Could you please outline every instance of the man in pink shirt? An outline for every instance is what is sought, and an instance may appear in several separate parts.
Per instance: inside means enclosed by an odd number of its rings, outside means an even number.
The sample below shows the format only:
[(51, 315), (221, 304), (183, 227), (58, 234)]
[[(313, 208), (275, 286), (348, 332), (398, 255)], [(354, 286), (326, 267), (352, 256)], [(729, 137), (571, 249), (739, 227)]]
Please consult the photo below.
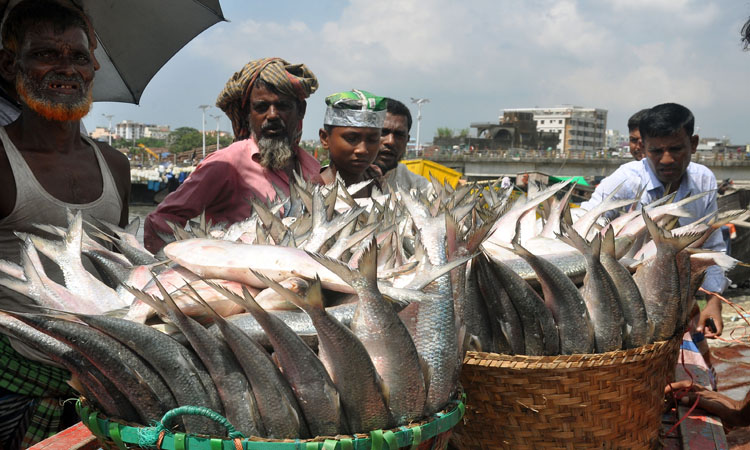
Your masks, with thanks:
[(318, 83), (313, 73), (303, 64), (292, 65), (279, 58), (266, 58), (250, 62), (230, 79), (217, 100), (217, 104), (230, 118), (235, 136), (233, 144), (206, 157), (178, 189), (167, 197), (146, 219), (144, 230), (144, 244), (150, 251), (156, 252), (166, 244), (157, 233), (172, 234), (167, 222), (183, 226), (189, 220), (199, 215), (205, 210), (207, 219), (214, 223), (234, 223), (250, 217), (252, 208), (247, 200), (252, 198), (273, 199), (276, 195), (275, 186), (289, 195), (289, 181), (295, 171), (308, 181), (321, 182), (319, 162), (298, 146), (306, 107), (305, 99), (317, 89)]

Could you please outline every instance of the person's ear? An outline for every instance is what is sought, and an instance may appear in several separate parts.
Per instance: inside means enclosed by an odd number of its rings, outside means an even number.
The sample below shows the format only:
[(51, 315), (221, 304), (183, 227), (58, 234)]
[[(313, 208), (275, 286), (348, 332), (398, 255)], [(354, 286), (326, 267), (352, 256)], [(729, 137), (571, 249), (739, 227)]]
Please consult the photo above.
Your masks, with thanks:
[(7, 83), (13, 85), (15, 82), (16, 74), (17, 70), (15, 62), (15, 54), (7, 49), (0, 49), (0, 77)]
[(301, 100), (298, 104), (298, 113), (301, 121), (304, 117), (306, 112), (306, 108), (307, 104), (305, 100)]
[(329, 140), (329, 135), (327, 131), (323, 128), (319, 128), (319, 137), (322, 147), (327, 150), (329, 149), (329, 143), (328, 138)]
[(694, 135), (690, 137), (691, 147), (691, 152), (692, 154), (696, 153), (698, 144), (699, 144), (699, 139), (700, 139), (698, 135)]

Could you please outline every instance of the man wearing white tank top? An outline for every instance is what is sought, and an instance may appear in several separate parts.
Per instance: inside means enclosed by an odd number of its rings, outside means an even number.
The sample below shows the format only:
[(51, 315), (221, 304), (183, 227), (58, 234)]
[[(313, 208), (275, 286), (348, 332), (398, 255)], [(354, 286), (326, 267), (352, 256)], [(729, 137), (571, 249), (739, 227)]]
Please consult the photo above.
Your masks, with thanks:
[[(14, 7), (3, 26), (0, 56), (0, 75), (6, 82), (15, 86), (21, 107), (20, 117), (5, 127), (0, 127), (0, 259), (19, 261), (21, 242), (13, 233), (34, 231), (31, 225), (40, 223), (67, 226), (66, 209), (81, 210), (85, 218), (93, 217), (123, 225), (127, 223), (130, 185), (129, 162), (125, 156), (104, 143), (95, 143), (80, 133), (80, 119), (90, 111), (92, 85), (98, 65), (93, 55), (95, 42), (89, 20), (79, 11), (49, 0), (24, 0)], [(0, 449), (25, 448), (57, 431), (66, 424), (67, 417), (57, 398), (71, 393), (61, 392), (58, 376), (34, 378), (18, 372), (11, 384), (0, 381)], [(23, 365), (36, 364), (15, 353), (4, 336), (0, 335), (0, 353)], [(14, 300), (8, 292), (0, 290), (0, 307)], [(23, 392), (34, 392), (34, 388), (43, 392), (42, 396), (31, 397)]]

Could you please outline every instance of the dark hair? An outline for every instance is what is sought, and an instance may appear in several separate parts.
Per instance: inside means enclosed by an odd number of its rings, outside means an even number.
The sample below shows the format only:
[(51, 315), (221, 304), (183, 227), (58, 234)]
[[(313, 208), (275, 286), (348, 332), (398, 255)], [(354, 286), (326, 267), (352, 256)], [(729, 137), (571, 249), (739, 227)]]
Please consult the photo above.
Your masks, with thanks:
[(660, 137), (669, 136), (676, 133), (683, 128), (688, 136), (692, 136), (694, 128), (694, 117), (691, 111), (687, 108), (681, 105), (674, 103), (666, 103), (655, 106), (646, 112), (641, 119), (639, 126), (641, 137), (644, 141), (648, 137)]
[(632, 115), (629, 119), (627, 123), (628, 129), (631, 132), (638, 129), (641, 121), (644, 116), (649, 110), (648, 108), (639, 111)]
[(54, 0), (24, 0), (17, 4), (9, 13), (1, 31), (3, 47), (16, 53), (29, 28), (36, 26), (41, 22), (52, 25), (55, 32), (61, 32), (72, 27), (78, 27), (85, 32), (89, 41), (89, 47), (92, 51), (96, 46), (96, 39), (89, 21), (82, 12), (65, 6)]
[(743, 45), (743, 50), (750, 50), (750, 17), (745, 23), (742, 28), (740, 33), (741, 35), (741, 41)]
[(396, 115), (405, 116), (407, 120), (408, 131), (410, 131), (412, 124), (412, 117), (410, 112), (408, 108), (401, 102), (397, 100), (390, 98), (386, 98), (387, 102), (387, 112)]

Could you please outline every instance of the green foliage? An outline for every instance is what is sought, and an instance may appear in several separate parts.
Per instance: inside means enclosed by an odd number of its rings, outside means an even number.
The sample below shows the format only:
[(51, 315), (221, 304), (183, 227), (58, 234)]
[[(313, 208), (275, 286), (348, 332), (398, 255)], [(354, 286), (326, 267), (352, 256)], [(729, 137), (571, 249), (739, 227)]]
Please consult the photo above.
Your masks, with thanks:
[(166, 141), (162, 139), (150, 138), (144, 138), (146, 137), (136, 140), (136, 144), (142, 144), (147, 147), (154, 149), (155, 148), (161, 148), (166, 147)]
[(462, 138), (465, 138), (469, 136), (469, 130), (468, 128), (464, 128), (459, 131), (459, 135), (458, 136)]
[(437, 130), (437, 136), (440, 138), (452, 138), (454, 134), (454, 130), (448, 127), (439, 127)]
[[(188, 127), (180, 127), (171, 132), (167, 140), (170, 152), (177, 153), (191, 150), (197, 148), (202, 147), (202, 135), (200, 131), (194, 128)], [(207, 145), (210, 145), (210, 141), (207, 138)]]

